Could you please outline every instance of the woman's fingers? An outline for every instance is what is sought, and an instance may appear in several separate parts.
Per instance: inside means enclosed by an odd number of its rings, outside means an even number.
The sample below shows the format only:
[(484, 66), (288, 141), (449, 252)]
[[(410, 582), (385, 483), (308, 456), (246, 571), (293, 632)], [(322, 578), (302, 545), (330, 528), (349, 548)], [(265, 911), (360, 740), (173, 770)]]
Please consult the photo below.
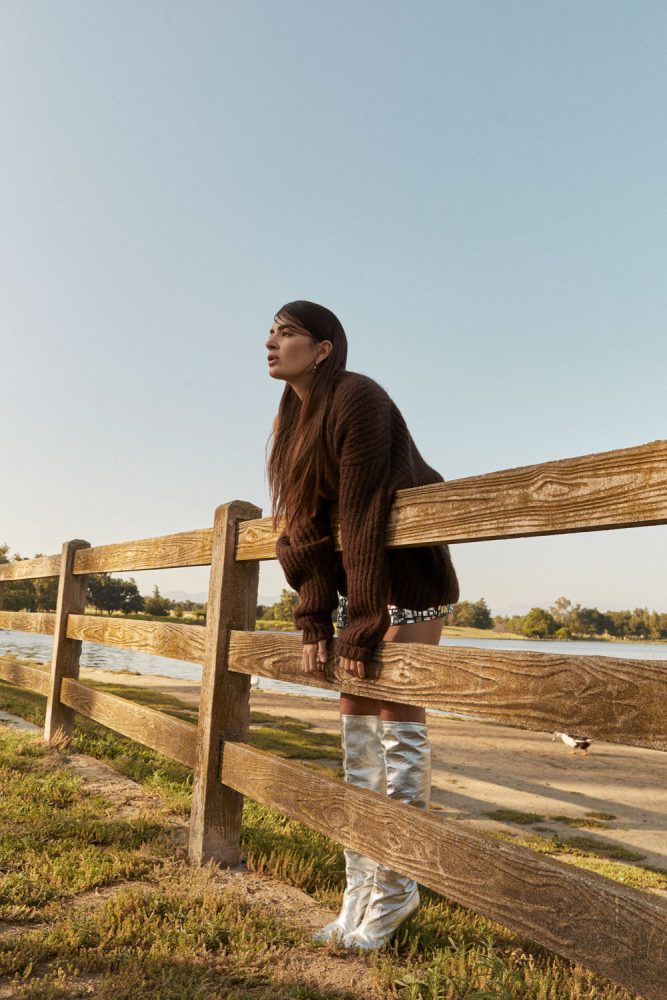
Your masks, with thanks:
[(326, 666), (327, 658), (327, 645), (326, 640), (320, 640), (316, 643), (308, 644), (303, 644), (302, 663), (302, 671), (315, 674), (323, 672)]
[(316, 644), (306, 644), (303, 646), (302, 667), (304, 672), (312, 673), (315, 669)]
[(342, 656), (340, 660), (342, 668), (353, 676), (356, 676), (363, 680), (365, 676), (365, 664), (361, 661), (355, 661)]

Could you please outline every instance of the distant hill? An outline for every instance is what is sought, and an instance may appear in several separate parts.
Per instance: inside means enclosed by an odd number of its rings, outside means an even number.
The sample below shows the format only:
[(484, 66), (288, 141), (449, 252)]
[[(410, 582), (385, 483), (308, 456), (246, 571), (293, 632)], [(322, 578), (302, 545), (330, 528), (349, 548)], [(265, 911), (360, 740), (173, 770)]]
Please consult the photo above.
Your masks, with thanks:
[[(181, 602), (189, 600), (195, 603), (206, 603), (208, 597), (207, 593), (190, 594), (183, 591), (164, 592), (162, 596), (174, 601)], [(271, 595), (269, 596), (259, 595), (257, 601), (258, 604), (270, 606), (276, 603), (280, 600), (280, 595)], [(151, 596), (152, 590), (147, 594), (142, 596)]]

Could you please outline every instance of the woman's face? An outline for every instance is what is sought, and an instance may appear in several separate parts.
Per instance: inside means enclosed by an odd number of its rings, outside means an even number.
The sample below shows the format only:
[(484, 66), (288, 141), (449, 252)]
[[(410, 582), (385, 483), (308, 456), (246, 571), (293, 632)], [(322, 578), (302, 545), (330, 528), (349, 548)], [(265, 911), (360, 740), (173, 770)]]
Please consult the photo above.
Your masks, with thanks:
[(272, 378), (290, 381), (301, 381), (311, 374), (313, 367), (319, 356), (321, 347), (299, 323), (286, 314), (276, 318), (272, 324), (267, 342), (269, 374)]

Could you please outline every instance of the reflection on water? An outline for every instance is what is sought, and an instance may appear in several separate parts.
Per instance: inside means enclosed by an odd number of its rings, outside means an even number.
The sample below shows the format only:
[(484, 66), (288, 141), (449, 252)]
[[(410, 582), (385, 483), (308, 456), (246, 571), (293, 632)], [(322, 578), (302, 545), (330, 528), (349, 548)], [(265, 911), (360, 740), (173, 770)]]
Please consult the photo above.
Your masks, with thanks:
[[(537, 652), (562, 653), (572, 655), (600, 655), (636, 659), (662, 660), (667, 663), (667, 645), (636, 642), (622, 643), (588, 640), (578, 641), (486, 639), (444, 637), (439, 645)], [(80, 665), (114, 671), (130, 670), (138, 673), (196, 680), (201, 678), (201, 667), (193, 663), (91, 643), (83, 641)], [(23, 658), (46, 662), (51, 661), (52, 637), (25, 633), (0, 630), (0, 656), (10, 653)], [(296, 694), (317, 694), (322, 697), (337, 698), (338, 692), (261, 678), (258, 683), (262, 690)]]

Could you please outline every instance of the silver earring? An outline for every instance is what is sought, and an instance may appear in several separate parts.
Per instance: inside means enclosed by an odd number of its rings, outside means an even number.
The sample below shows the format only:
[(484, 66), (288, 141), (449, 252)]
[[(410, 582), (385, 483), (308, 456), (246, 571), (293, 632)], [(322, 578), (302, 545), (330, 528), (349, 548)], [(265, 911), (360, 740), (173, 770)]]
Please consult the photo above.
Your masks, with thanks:
[(313, 374), (315, 372), (316, 372), (320, 362), (318, 360), (314, 365), (312, 369)]

